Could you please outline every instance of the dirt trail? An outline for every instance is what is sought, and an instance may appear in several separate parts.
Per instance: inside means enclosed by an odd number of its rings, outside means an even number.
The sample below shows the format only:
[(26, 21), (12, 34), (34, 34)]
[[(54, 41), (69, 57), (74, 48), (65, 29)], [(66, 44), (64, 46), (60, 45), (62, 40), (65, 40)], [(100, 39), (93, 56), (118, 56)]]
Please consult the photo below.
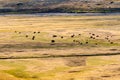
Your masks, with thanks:
[(30, 56), (24, 57), (26, 56), (22, 57), (24, 56), (20, 57), (21, 56), (17, 57), (19, 56), (16, 57), (14, 56), (6, 57), (0, 57), (0, 59), (30, 59), (43, 58), (60, 58), (73, 57), (87, 57), (100, 56), (111, 56), (120, 55), (120, 53), (98, 53), (100, 54), (96, 53), (98, 54), (77, 54), (63, 55), (49, 55), (35, 56)]

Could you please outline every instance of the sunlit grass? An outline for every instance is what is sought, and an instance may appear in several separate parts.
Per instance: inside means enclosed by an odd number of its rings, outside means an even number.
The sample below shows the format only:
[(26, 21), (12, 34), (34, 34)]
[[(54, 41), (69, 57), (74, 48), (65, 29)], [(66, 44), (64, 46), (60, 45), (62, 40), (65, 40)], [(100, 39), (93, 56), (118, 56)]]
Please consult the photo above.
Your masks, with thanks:
[[(73, 53), (78, 54), (76, 53), (81, 53), (85, 52), (86, 48), (88, 53), (91, 52), (92, 48), (103, 48), (99, 50), (104, 50), (104, 48), (112, 48), (116, 49), (116, 47), (119, 48), (120, 44), (119, 39), (120, 31), (119, 33), (120, 27), (119, 28), (120, 22), (120, 16), (49, 16), (45, 17), (35, 16), (0, 16), (0, 34), (1, 38), (0, 41), (1, 45), (4, 44), (14, 44), (11, 49), (11, 46), (12, 45), (5, 45), (4, 48), (2, 46), (1, 49), (7, 48), (12, 50), (11, 51), (11, 52), (6, 53), (3, 55), (1, 51), (1, 57), (26, 57), (43, 56), (42, 52), (42, 50), (44, 54), (50, 54), (50, 53), (58, 55), (66, 55), (70, 53), (74, 55)], [(81, 78), (91, 75), (91, 72), (104, 65), (108, 65), (116, 63), (118, 63), (118, 61), (113, 59), (112, 58), (107, 60), (106, 58), (98, 57), (89, 57), (91, 58), (87, 58), (86, 65), (87, 66), (70, 67), (66, 65), (64, 61), (60, 60), (53, 60), (49, 59), (45, 61), (46, 60), (33, 59), (19, 60), (13, 59), (15, 60), (0, 60), (0, 79), (3, 80), (55, 80), (78, 80), (76, 79), (85, 80)], [(111, 41), (115, 41), (114, 44), (109, 44), (111, 43), (104, 39), (106, 35), (106, 34), (110, 33), (118, 36), (113, 37)], [(87, 34), (90, 32), (98, 34), (101, 33), (102, 37), (99, 38), (94, 40), (89, 38), (90, 36)], [(56, 43), (63, 43), (63, 44), (67, 43), (71, 44), (72, 43), (73, 45), (64, 46), (60, 47), (59, 45), (50, 45), (51, 41), (51, 40), (55, 39)], [(80, 40), (83, 44), (84, 45), (80, 45), (76, 43), (73, 43), (74, 38), (76, 40)], [(53, 38), (52, 35), (55, 34), (59, 36), (57, 38)], [(40, 34), (33, 34), (34, 31), (38, 32), (40, 30)], [(73, 38), (69, 37), (73, 34), (77, 35)], [(40, 49), (41, 52), (34, 51), (34, 49)], [(32, 36), (36, 36), (35, 40), (32, 40)], [(22, 51), (24, 51), (18, 54), (17, 50)], [(21, 44), (25, 46), (19, 46), (15, 44)], [(95, 53), (99, 52), (98, 50), (92, 51)], [(89, 44), (85, 44), (86, 41), (89, 41)], [(79, 52), (73, 52), (77, 50), (80, 49)], [(14, 31), (21, 32), (21, 34), (17, 33)], [(64, 36), (63, 40), (59, 37)], [(63, 49), (65, 51), (61, 51), (61, 54), (60, 53), (59, 51)], [(28, 38), (24, 37), (28, 34)], [(78, 36), (79, 33), (83, 35), (79, 36)], [(42, 43), (42, 47), (41, 45), (37, 43)], [(14, 48), (16, 52), (12, 51)], [(94, 45), (97, 43), (99, 45)], [(28, 44), (32, 46), (27, 46)], [(50, 50), (51, 47), (53, 50)], [(23, 49), (27, 49), (26, 51)], [(55, 48), (56, 51), (54, 51)], [(47, 45), (44, 44), (46, 43)], [(35, 46), (32, 45), (34, 44)], [(74, 50), (69, 50), (72, 49)], [(74, 72), (69, 72), (72, 71)]]

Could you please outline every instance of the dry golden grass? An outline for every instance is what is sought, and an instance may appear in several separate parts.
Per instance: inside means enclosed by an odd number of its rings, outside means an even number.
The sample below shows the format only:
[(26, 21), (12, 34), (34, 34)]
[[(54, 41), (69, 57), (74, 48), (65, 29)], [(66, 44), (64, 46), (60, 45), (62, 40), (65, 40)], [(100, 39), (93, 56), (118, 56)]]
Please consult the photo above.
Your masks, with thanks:
[[(120, 46), (119, 48), (120, 42), (120, 17), (119, 15), (115, 16), (49, 16), (45, 17), (37, 16), (24, 16), (10, 15), (8, 16), (0, 16), (0, 58), (7, 57), (32, 57), (36, 56), (57, 55), (83, 54), (108, 53), (115, 53), (120, 52)], [(8, 60), (1, 59), (0, 62), (0, 80), (119, 80), (120, 74), (120, 56), (100, 56), (98, 57), (91, 57), (83, 58), (79, 57), (75, 58), (53, 58), (31, 59), (6, 59)], [(72, 34), (76, 35), (80, 33), (82, 34), (82, 38), (83, 42), (87, 39), (88, 35), (89, 32), (93, 33), (98, 34), (102, 36), (98, 40), (100, 44), (98, 46), (92, 45), (77, 46), (79, 45), (72, 46), (58, 47), (57, 46), (50, 48), (50, 46), (44, 47), (43, 47), (49, 44), (51, 39), (53, 39), (51, 36), (54, 34), (66, 36), (63, 42), (60, 38), (55, 39), (60, 43), (71, 43), (72, 39), (68, 37)], [(110, 39), (116, 43), (112, 45), (108, 43), (102, 39), (107, 35), (112, 35), (114, 36)], [(34, 35), (38, 37), (34, 41), (30, 39)], [(41, 33), (39, 34), (33, 34), (34, 31), (40, 31)], [(30, 35), (30, 38), (25, 38), (26, 34)], [(82, 66), (77, 66), (80, 65), (79, 60), (81, 64), (82, 58), (83, 60)], [(97, 42), (97, 40), (92, 40), (91, 43)], [(15, 33), (16, 32), (14, 31), (21, 32), (21, 34)], [(42, 47), (40, 47), (40, 43), (42, 43)], [(76, 40), (79, 37), (75, 37)], [(85, 59), (86, 65), (84, 62)], [(45, 43), (49, 43), (47, 44), (45, 45)], [(36, 47), (37, 44), (37, 49)]]

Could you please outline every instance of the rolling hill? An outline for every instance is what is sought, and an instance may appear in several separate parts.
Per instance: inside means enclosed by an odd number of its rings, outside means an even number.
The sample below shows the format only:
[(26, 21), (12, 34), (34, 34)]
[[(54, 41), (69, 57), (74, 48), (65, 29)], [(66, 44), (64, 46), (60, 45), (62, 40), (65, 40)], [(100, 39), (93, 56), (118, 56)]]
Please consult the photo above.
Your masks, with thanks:
[(89, 12), (120, 12), (120, 0), (0, 0), (0, 13), (14, 13), (12, 12), (17, 13), (29, 13), (44, 12), (65, 12), (74, 13)]

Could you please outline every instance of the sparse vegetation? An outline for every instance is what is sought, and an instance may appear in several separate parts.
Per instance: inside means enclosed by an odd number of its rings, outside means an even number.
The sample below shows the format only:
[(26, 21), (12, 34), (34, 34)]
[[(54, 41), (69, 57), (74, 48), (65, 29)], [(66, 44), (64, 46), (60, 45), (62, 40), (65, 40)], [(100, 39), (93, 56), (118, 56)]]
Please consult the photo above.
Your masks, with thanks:
[[(120, 67), (120, 56), (118, 55), (120, 50), (120, 39), (119, 41), (120, 35), (120, 26), (119, 28), (120, 22), (119, 23), (120, 15), (112, 16), (68, 16), (33, 16), (29, 16), (23, 15), (15, 16), (9, 15), (11, 16), (0, 16), (0, 38), (1, 36), (0, 43), (0, 79), (3, 80), (9, 79), (10, 80), (78, 80), (76, 79), (85, 80), (97, 80), (101, 79), (110, 80), (119, 80), (120, 75), (119, 65)], [(112, 56), (111, 54), (115, 54), (118, 56)], [(51, 45), (51, 42), (54, 43), (54, 45)], [(80, 56), (78, 55), (87, 55), (85, 56)], [(34, 35), (34, 40), (32, 40), (32, 39)], [(88, 56), (92, 54), (94, 56)]]
[(48, 13), (47, 12), (51, 13), (50, 12), (54, 13), (58, 12), (57, 13), (59, 12), (64, 13), (79, 13), (94, 12), (92, 13), (100, 12), (104, 13), (109, 12), (120, 12), (120, 0), (101, 0), (97, 1), (99, 0), (94, 1), (96, 0), (91, 0), (87, 1), (81, 0), (76, 1), (72, 0), (51, 0), (53, 1), (49, 0), (28, 0), (30, 1), (26, 0), (25, 1), (23, 0), (11, 0), (13, 1), (9, 0), (1, 0), (0, 3), (0, 13), (22, 13), (20, 14), (25, 13), (46, 13), (44, 12)]

